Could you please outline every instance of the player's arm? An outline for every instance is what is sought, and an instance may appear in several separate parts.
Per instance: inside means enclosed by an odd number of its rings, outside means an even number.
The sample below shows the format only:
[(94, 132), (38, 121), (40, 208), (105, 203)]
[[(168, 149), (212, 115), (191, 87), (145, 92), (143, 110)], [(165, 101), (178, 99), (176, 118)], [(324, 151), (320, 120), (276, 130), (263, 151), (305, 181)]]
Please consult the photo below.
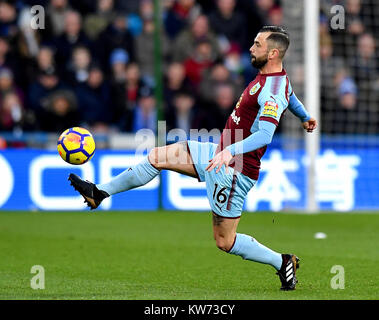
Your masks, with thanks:
[(259, 130), (253, 133), (245, 139), (235, 143), (225, 148), (229, 150), (232, 156), (253, 151), (263, 147), (271, 143), (274, 133), (276, 129), (276, 125), (268, 121), (260, 120), (259, 123)]
[(309, 132), (312, 132), (317, 126), (317, 121), (313, 118), (311, 116), (304, 106), (296, 96), (294, 92), (292, 92), (291, 96), (290, 94), (288, 109), (296, 116), (300, 119), (303, 125), (303, 128)]
[(308, 121), (311, 117), (309, 113), (305, 108), (304, 106), (297, 97), (294, 92), (290, 95), (288, 109), (297, 117), (303, 122), (304, 122)]
[[(261, 110), (258, 125), (258, 130), (243, 140), (235, 143), (227, 147), (226, 149), (229, 150), (232, 155), (240, 154), (250, 152), (265, 146), (271, 143), (275, 130), (279, 123), (281, 116), (283, 112), (287, 106), (285, 98), (279, 95), (275, 97), (271, 94), (267, 98), (267, 94), (262, 96), (262, 98), (259, 102), (261, 106)], [(251, 132), (253, 128), (252, 126)]]
[(227, 147), (222, 151), (217, 154), (210, 162), (206, 169), (206, 170), (211, 171), (215, 168), (217, 174), (221, 169), (222, 165), (225, 165), (226, 169), (226, 172), (228, 172), (228, 167), (230, 162), (235, 155), (250, 152), (265, 146), (271, 143), (276, 127), (274, 123), (263, 120), (259, 120), (259, 130), (253, 133), (246, 138)]
[(270, 122), (261, 120), (259, 123), (259, 130), (253, 133), (246, 138), (227, 147), (222, 151), (217, 154), (210, 162), (206, 169), (206, 170), (211, 171), (216, 167), (216, 174), (221, 170), (222, 165), (225, 165), (227, 173), (228, 171), (228, 167), (230, 162), (235, 155), (250, 152), (265, 146), (271, 143), (276, 127), (276, 125)]
[(250, 152), (265, 146), (271, 143), (275, 130), (278, 124), (284, 109), (288, 105), (284, 102), (285, 98), (278, 96), (275, 99), (271, 94), (267, 99), (267, 95), (262, 97), (260, 104), (262, 109), (259, 120), (259, 125), (258, 130), (243, 140), (235, 143), (227, 147), (222, 151), (217, 154), (214, 158), (210, 160), (210, 164), (207, 166), (206, 170), (210, 171), (216, 168), (216, 174), (220, 171), (222, 166), (225, 165), (227, 171), (230, 162), (235, 155), (243, 153)]

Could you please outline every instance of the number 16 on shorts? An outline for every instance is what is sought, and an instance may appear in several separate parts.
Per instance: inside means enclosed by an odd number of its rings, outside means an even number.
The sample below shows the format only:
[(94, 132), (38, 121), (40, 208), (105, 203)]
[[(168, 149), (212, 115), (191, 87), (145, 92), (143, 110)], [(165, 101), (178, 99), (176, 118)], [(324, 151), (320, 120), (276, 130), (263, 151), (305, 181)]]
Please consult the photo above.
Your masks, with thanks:
[(225, 208), (223, 208), (228, 198), (228, 196), (226, 192), (227, 191), (227, 187), (219, 187), (217, 183), (215, 183), (214, 186), (213, 197), (212, 197), (214, 204), (221, 210)]
[(207, 185), (207, 192), (210, 204), (212, 209), (214, 213), (220, 216), (227, 218), (239, 218), (242, 213), (244, 202), (249, 191), (254, 185), (256, 181), (244, 176), (241, 174), (232, 174), (232, 179), (230, 176), (223, 180), (227, 183), (222, 183), (219, 178), (217, 182), (213, 181)]

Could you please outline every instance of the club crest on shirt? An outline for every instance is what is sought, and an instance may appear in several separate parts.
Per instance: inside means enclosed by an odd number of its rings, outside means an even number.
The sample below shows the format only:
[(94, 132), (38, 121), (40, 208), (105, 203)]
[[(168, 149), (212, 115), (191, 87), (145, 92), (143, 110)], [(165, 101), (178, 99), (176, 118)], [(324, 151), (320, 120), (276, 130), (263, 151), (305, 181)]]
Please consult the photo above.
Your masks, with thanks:
[(263, 116), (267, 116), (277, 118), (278, 112), (278, 105), (276, 102), (272, 101), (267, 101), (264, 106), (264, 108), (262, 114)]
[(253, 95), (259, 90), (261, 86), (259, 82), (253, 86), (250, 90), (249, 94), (252, 95)]

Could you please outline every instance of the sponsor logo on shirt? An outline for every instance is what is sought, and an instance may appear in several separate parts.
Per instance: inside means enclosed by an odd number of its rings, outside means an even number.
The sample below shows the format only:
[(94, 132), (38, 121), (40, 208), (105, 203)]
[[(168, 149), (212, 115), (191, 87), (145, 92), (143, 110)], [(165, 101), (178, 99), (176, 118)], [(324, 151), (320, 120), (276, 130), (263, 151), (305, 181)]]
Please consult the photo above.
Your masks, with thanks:
[(234, 109), (231, 115), (232, 119), (236, 124), (237, 125), (238, 125), (240, 121), (240, 117), (236, 116), (235, 111)]
[(262, 114), (263, 116), (267, 116), (277, 118), (278, 114), (278, 105), (276, 102), (272, 101), (267, 101), (264, 106), (263, 112)]

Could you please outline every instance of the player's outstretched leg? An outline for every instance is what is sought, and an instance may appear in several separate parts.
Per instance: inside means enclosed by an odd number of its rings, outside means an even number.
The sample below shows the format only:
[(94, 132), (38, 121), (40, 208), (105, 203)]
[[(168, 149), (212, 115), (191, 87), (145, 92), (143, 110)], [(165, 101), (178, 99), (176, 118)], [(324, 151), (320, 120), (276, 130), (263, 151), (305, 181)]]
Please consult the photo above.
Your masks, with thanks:
[(213, 213), (213, 227), (214, 237), (218, 248), (228, 253), (241, 256), (244, 259), (270, 265), (276, 269), (282, 284), (281, 290), (294, 290), (297, 282), (296, 277), (296, 270), (299, 266), (298, 262), (299, 260), (296, 256), (288, 254), (280, 254), (266, 247), (250, 236), (244, 234), (236, 233), (237, 227), (239, 222), (239, 218), (231, 219), (220, 216)]
[(84, 197), (85, 201), (91, 209), (97, 208), (104, 199), (109, 196), (132, 189), (145, 185), (156, 177), (162, 169), (167, 169), (182, 173), (193, 177), (197, 176), (189, 153), (188, 153), (186, 141), (181, 143), (177, 143), (167, 146), (152, 149), (147, 157), (138, 164), (127, 169), (107, 183), (96, 185), (88, 181), (83, 180), (74, 174), (70, 174), (69, 179), (74, 188)]
[(84, 181), (74, 174), (70, 174), (69, 179), (74, 188), (82, 195), (88, 205), (91, 209), (96, 209), (105, 198), (111, 195), (132, 189), (146, 184), (159, 174), (159, 170), (153, 167), (149, 161), (148, 156), (144, 160), (135, 166), (130, 167), (114, 178), (109, 183), (96, 185), (88, 181)]

